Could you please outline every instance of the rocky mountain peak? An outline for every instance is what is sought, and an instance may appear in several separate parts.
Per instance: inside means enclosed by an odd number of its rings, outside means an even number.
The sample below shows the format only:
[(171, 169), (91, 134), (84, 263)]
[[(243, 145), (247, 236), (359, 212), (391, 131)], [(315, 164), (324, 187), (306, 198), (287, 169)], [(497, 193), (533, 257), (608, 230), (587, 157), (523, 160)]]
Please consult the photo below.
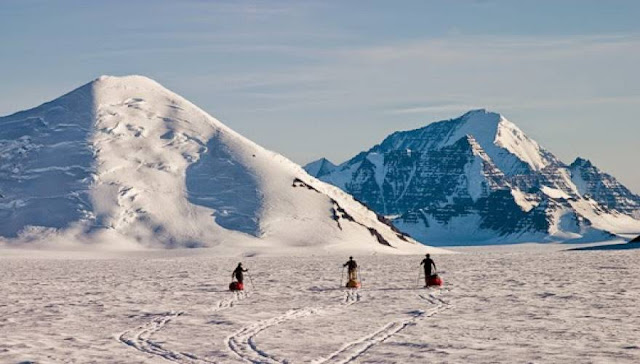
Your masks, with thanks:
[(571, 164), (570, 166), (573, 168), (579, 168), (577, 167), (586, 168), (590, 168), (594, 167), (594, 166), (590, 160), (579, 157), (577, 157)]
[(465, 120), (469, 122), (480, 123), (495, 123), (500, 121), (505, 118), (501, 114), (482, 108), (480, 109), (470, 110), (461, 116), (460, 118)]
[(640, 231), (640, 221), (633, 219), (640, 217), (640, 198), (631, 193), (612, 177), (600, 171), (587, 160), (579, 158), (569, 167), (528, 136), (516, 125), (498, 113), (480, 109), (470, 111), (457, 118), (436, 122), (415, 130), (395, 132), (384, 139), (382, 143), (352, 158), (319, 178), (340, 187), (382, 214), (393, 216), (398, 226), (424, 243), (450, 243), (461, 241), (464, 245), (474, 241), (524, 241), (609, 239), (612, 232)]
[(336, 167), (332, 162), (327, 159), (323, 157), (306, 165), (305, 170), (306, 168), (307, 172), (316, 177), (320, 177), (332, 172)]

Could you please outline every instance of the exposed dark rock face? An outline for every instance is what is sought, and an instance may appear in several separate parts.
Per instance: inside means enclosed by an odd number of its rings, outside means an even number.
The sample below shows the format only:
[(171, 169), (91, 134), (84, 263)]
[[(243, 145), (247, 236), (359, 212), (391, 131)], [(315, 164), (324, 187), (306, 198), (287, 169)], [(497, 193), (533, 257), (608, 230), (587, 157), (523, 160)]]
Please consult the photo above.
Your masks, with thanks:
[(589, 197), (611, 210), (615, 210), (640, 218), (640, 196), (633, 193), (612, 176), (601, 171), (588, 160), (577, 158), (570, 166), (571, 177), (581, 194)]
[(292, 186), (293, 187), (304, 187), (310, 190), (312, 190), (319, 193), (319, 191), (315, 188), (309, 185), (303, 181), (298, 178), (294, 178), (294, 180)]
[[(528, 137), (512, 123), (500, 115), (477, 109), (453, 120), (437, 122), (420, 129), (393, 133), (381, 143), (338, 166), (332, 165), (322, 170), (324, 159), (304, 168), (320, 179), (338, 186), (379, 213), (386, 216), (403, 231), (424, 243), (443, 244), (479, 241), (497, 241), (502, 242), (593, 239), (610, 236), (611, 224), (599, 224), (599, 218), (607, 215), (607, 221), (623, 221), (626, 225), (635, 223), (631, 216), (640, 218), (640, 199), (614, 179), (588, 163), (576, 161), (569, 167)], [(637, 225), (640, 232), (640, 220)]]
[[(379, 243), (386, 246), (393, 247), (387, 239), (374, 228), (367, 226), (356, 220), (334, 199), (330, 199), (333, 205), (331, 211), (332, 217), (341, 231), (343, 228), (341, 222), (346, 221), (357, 224), (367, 229), (372, 236), (374, 236)], [(409, 243), (410, 236), (402, 232), (395, 227), (391, 221), (376, 213), (377, 220), (391, 228), (398, 238)], [(306, 188), (321, 194), (317, 189), (298, 178), (294, 178), (292, 187), (297, 188)]]

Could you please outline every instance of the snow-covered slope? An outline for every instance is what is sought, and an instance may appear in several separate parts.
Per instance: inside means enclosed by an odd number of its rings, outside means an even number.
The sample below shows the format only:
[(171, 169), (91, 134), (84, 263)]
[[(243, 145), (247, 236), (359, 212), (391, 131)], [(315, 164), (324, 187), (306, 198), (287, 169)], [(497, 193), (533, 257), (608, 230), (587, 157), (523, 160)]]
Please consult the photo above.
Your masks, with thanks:
[(638, 216), (640, 198), (629, 191), (612, 177), (585, 163), (576, 162), (569, 167), (525, 134), (502, 115), (484, 110), (473, 110), (458, 118), (434, 123), (419, 129), (393, 133), (377, 145), (323, 174), (316, 173), (318, 162), (305, 167), (312, 174), (347, 191), (379, 213), (392, 217), (397, 226), (424, 243), (449, 244), (492, 243), (527, 241), (577, 241), (606, 239), (617, 233), (640, 231), (640, 221), (633, 218)]
[(383, 219), (337, 188), (309, 176), (302, 168), (280, 155), (265, 149), (241, 136), (191, 103), (151, 80), (142, 76), (112, 77), (104, 76), (56, 100), (27, 111), (0, 118), (0, 234), (15, 244), (28, 240), (51, 240), (53, 245), (64, 241), (121, 243), (126, 242), (135, 245), (173, 247), (215, 247), (222, 253), (306, 252), (317, 251), (356, 250), (396, 253), (421, 252), (428, 248), (397, 231)]

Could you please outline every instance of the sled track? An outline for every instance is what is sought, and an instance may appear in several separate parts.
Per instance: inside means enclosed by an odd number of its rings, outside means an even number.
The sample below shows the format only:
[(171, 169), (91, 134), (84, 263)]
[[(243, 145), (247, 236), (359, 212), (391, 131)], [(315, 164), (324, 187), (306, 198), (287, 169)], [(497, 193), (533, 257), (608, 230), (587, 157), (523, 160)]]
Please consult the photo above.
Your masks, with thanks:
[(258, 348), (255, 342), (255, 336), (261, 332), (269, 328), (280, 324), (287, 321), (309, 316), (315, 313), (318, 310), (314, 308), (302, 308), (288, 311), (284, 314), (270, 319), (264, 320), (244, 328), (234, 334), (227, 339), (227, 343), (230, 350), (243, 360), (253, 363), (284, 363), (284, 361)]
[(135, 329), (128, 330), (118, 336), (118, 340), (127, 345), (145, 353), (157, 356), (172, 362), (181, 363), (212, 363), (209, 361), (203, 360), (190, 353), (178, 352), (165, 348), (159, 343), (151, 340), (151, 336), (162, 328), (173, 319), (180, 316), (184, 313), (172, 311), (165, 313), (157, 314), (151, 321)]
[(343, 305), (349, 306), (354, 304), (360, 302), (361, 298), (361, 296), (359, 292), (355, 290), (347, 290), (345, 293), (345, 297), (343, 303)]
[[(184, 312), (178, 311), (164, 312), (166, 313), (155, 314), (151, 321), (134, 329), (128, 330), (118, 335), (117, 339), (121, 342), (144, 353), (153, 355), (169, 361), (177, 363), (200, 364), (215, 364), (216, 362), (199, 357), (191, 353), (174, 351), (167, 348), (151, 339), (152, 335), (160, 330), (172, 320), (184, 314)], [(235, 302), (243, 299), (249, 295), (237, 291), (232, 298), (220, 301), (213, 310), (215, 312), (223, 310), (234, 306)]]
[(417, 310), (411, 313), (411, 317), (406, 319), (391, 322), (382, 328), (375, 332), (359, 339), (345, 346), (332, 354), (328, 358), (313, 362), (316, 364), (344, 364), (349, 363), (359, 358), (376, 345), (380, 344), (407, 327), (415, 324), (422, 319), (432, 316), (451, 307), (453, 307), (448, 303), (431, 293), (427, 295), (419, 295), (420, 298), (436, 306), (428, 311)]
[(227, 342), (229, 349), (242, 359), (251, 363), (286, 363), (286, 359), (280, 359), (257, 347), (255, 340), (255, 336), (264, 331), (270, 328), (291, 320), (309, 316), (331, 308), (349, 306), (360, 302), (361, 296), (359, 292), (355, 290), (347, 290), (341, 303), (338, 305), (321, 308), (304, 308), (291, 310), (282, 315), (245, 327), (228, 338)]

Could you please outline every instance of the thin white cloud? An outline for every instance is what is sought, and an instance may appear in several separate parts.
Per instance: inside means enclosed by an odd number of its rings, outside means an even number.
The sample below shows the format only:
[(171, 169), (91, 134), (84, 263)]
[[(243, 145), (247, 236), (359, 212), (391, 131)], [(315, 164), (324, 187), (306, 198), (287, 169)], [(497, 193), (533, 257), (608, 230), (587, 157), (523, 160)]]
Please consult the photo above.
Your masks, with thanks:
[(586, 52), (603, 52), (615, 49), (623, 49), (640, 46), (640, 34), (598, 34), (596, 35), (561, 36), (534, 37), (530, 36), (498, 36), (494, 35), (462, 36), (452, 36), (370, 46), (366, 47), (346, 48), (335, 50), (328, 50), (335, 56), (340, 56), (345, 59), (364, 60), (368, 62), (381, 64), (407, 60), (423, 59), (442, 60), (462, 60), (472, 58), (485, 57), (506, 56), (512, 59), (528, 57), (545, 58), (552, 56), (573, 55)]
[(462, 110), (469, 110), (483, 108), (480, 106), (469, 104), (448, 104), (446, 105), (434, 105), (418, 106), (388, 110), (387, 113), (392, 114), (426, 114), (446, 112), (459, 112)]
[(211, 0), (184, 0), (180, 2), (180, 6), (189, 6), (196, 9), (200, 13), (205, 12), (205, 14), (225, 14), (229, 16), (237, 16), (254, 19), (281, 16), (293, 16), (308, 11), (312, 8), (320, 5), (312, 2), (294, 1), (278, 1), (274, 0), (268, 1), (233, 1)]
[(387, 110), (387, 114), (427, 114), (447, 112), (458, 112), (484, 108), (500, 111), (504, 110), (545, 109), (576, 107), (591, 105), (608, 105), (613, 106), (623, 104), (630, 104), (628, 105), (640, 104), (640, 95), (631, 95), (627, 96), (597, 97), (588, 97), (577, 99), (541, 99), (529, 101), (518, 101), (514, 100), (508, 101), (487, 101), (486, 103), (468, 104), (457, 103), (438, 105), (428, 105), (396, 108)]

